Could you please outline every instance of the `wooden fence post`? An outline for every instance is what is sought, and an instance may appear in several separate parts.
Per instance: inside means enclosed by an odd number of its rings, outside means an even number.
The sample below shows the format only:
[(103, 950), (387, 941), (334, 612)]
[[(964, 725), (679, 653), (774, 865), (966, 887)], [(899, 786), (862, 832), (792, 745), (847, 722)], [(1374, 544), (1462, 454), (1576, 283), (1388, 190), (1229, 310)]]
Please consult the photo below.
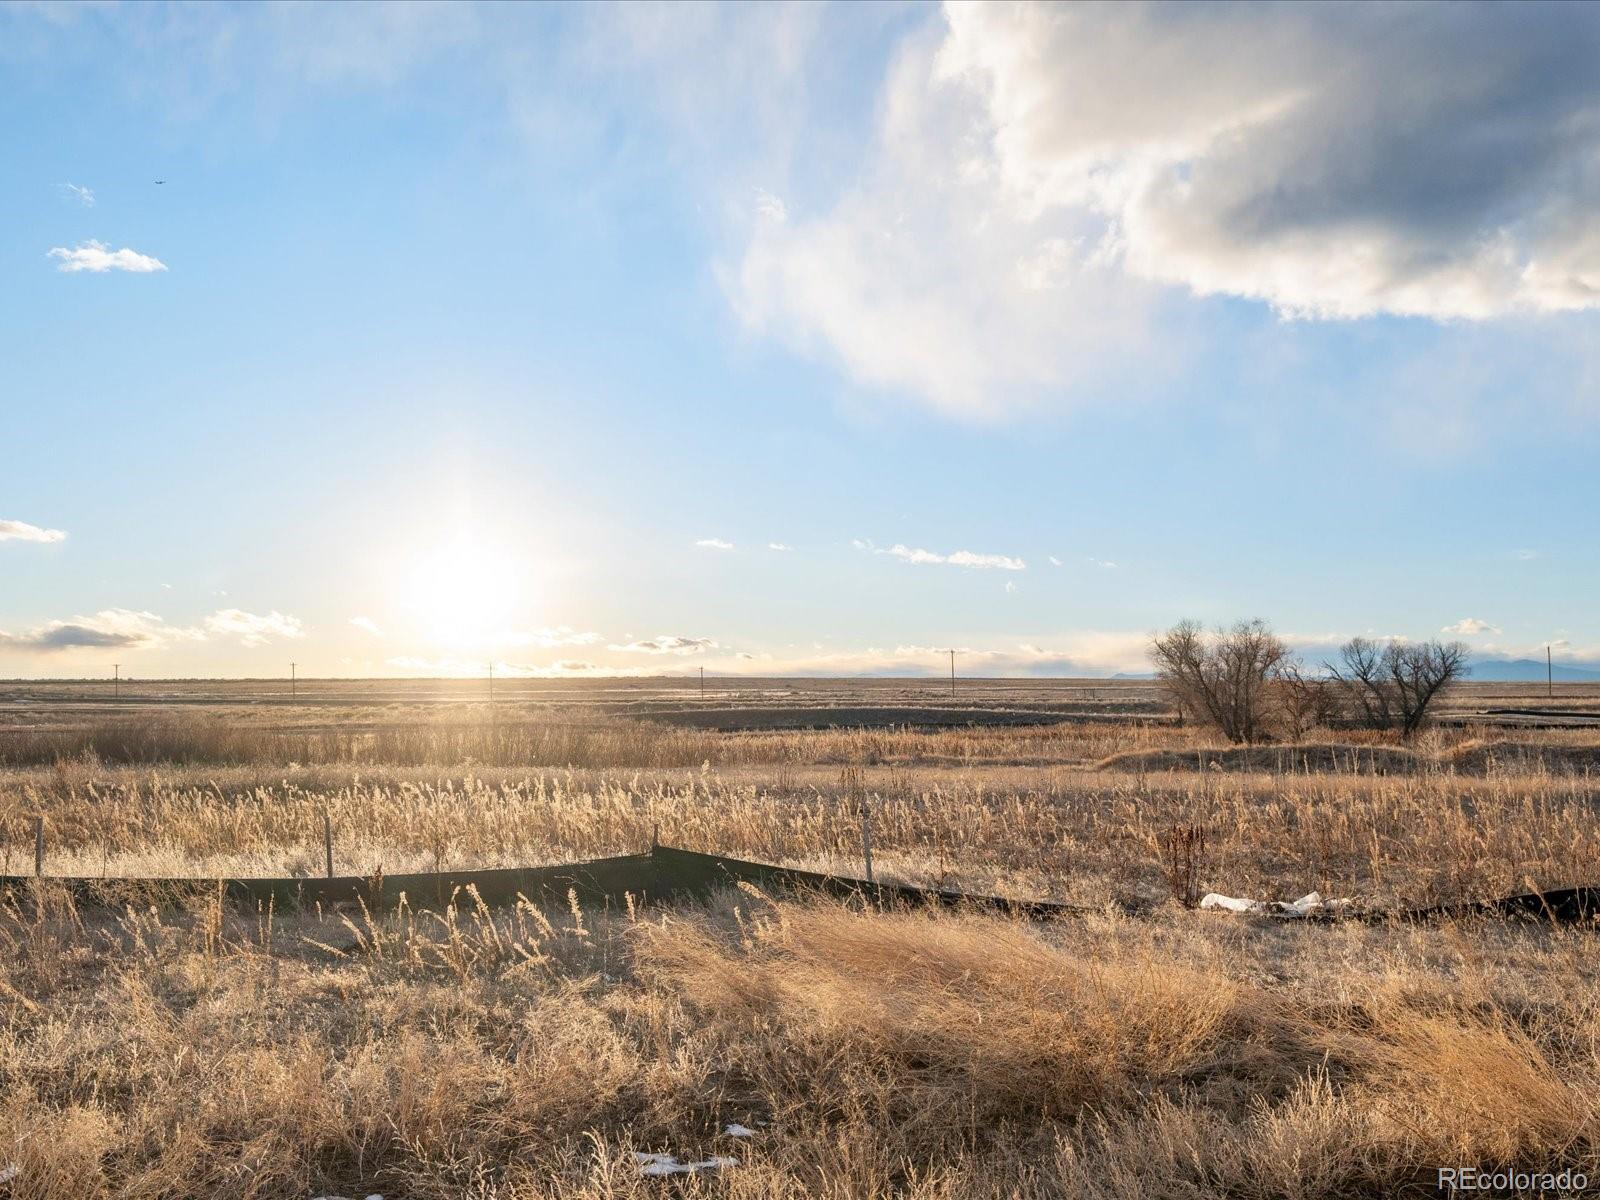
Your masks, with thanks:
[(35, 861), (35, 877), (42, 876), (45, 847), (44, 819), (41, 815), (35, 817), (34, 825), (35, 843), (34, 857)]
[(330, 879), (334, 878), (333, 855), (333, 847), (331, 817), (325, 808), (324, 815), (325, 854), (326, 876)]

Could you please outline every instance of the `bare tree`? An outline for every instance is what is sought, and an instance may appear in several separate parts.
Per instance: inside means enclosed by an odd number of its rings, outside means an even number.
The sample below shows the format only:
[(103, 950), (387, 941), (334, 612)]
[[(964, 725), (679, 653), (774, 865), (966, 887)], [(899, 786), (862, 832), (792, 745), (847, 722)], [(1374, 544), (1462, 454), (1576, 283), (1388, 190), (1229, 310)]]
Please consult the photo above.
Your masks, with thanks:
[(1324, 664), (1352, 721), (1365, 728), (1397, 730), (1407, 739), (1421, 728), (1434, 701), (1446, 686), (1470, 673), (1465, 659), (1469, 649), (1462, 643), (1392, 641), (1382, 645), (1361, 637), (1351, 639), (1340, 649), (1340, 665)]
[(1299, 659), (1290, 659), (1280, 664), (1271, 683), (1277, 702), (1276, 708), (1286, 734), (1293, 740), (1300, 740), (1314, 729), (1332, 724), (1339, 716), (1340, 698), (1334, 681), (1330, 678), (1308, 675)]
[(1159, 676), (1181, 711), (1218, 728), (1232, 742), (1255, 742), (1265, 737), (1272, 705), (1270, 682), (1289, 653), (1286, 647), (1259, 618), (1206, 635), (1198, 623), (1185, 620), (1152, 640), (1151, 656)]

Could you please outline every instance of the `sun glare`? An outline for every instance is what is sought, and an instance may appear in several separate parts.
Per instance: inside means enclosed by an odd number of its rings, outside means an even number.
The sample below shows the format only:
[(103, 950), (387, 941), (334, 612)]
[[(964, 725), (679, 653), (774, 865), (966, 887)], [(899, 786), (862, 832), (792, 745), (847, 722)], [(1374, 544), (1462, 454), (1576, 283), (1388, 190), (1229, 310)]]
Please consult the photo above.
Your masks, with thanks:
[(527, 608), (532, 599), (527, 566), (499, 549), (473, 542), (460, 542), (438, 547), (413, 559), (404, 573), (397, 605), (420, 631), (439, 645), (461, 648), (488, 645), (525, 623)]

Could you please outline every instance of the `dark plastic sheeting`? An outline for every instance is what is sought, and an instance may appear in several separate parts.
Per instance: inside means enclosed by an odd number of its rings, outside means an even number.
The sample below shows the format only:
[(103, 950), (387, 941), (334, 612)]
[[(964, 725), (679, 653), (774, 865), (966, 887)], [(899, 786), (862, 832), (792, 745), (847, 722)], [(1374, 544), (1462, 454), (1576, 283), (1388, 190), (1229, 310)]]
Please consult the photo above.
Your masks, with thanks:
[[(412, 906), (434, 907), (447, 903), (455, 893), (473, 889), (487, 905), (512, 904), (520, 895), (534, 902), (563, 902), (570, 892), (586, 903), (641, 903), (670, 898), (700, 898), (742, 882), (773, 892), (807, 891), (837, 897), (857, 896), (877, 904), (974, 906), (1032, 916), (1078, 911), (1064, 905), (879, 883), (660, 846), (646, 853), (544, 867), (320, 878), (208, 879), (45, 878), (49, 883), (68, 889), (79, 902), (120, 904), (136, 899), (142, 902), (178, 895), (209, 895), (221, 889), (230, 901), (245, 906), (287, 908), (366, 904), (374, 909), (394, 905), (403, 894)], [(0, 876), (0, 891), (26, 889), (34, 882), (31, 876)]]

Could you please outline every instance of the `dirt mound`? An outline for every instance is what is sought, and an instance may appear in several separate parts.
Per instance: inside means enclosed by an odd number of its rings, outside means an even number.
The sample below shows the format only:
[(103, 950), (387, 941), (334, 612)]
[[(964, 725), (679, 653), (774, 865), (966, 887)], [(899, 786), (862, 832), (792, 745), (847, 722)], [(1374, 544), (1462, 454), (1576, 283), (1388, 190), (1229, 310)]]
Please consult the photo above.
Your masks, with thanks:
[(1452, 767), (1461, 773), (1484, 774), (1503, 771), (1534, 772), (1542, 770), (1557, 774), (1600, 774), (1600, 746), (1544, 744), (1496, 740), (1491, 742), (1469, 741), (1453, 748), (1441, 757), (1441, 766)]
[(1510, 741), (1469, 741), (1432, 756), (1401, 747), (1326, 743), (1122, 752), (1098, 761), (1096, 769), (1148, 773), (1209, 770), (1250, 773), (1293, 774), (1317, 773), (1382, 775), (1432, 771), (1478, 776), (1503, 772), (1523, 773), (1545, 771), (1553, 774), (1600, 775), (1600, 746), (1568, 746)]
[(1410, 750), (1394, 747), (1320, 743), (1314, 744), (1208, 748), (1180, 751), (1175, 750), (1131, 751), (1112, 755), (1096, 764), (1097, 769), (1148, 773), (1155, 772), (1212, 770), (1284, 774), (1299, 773), (1397, 774), (1414, 772), (1426, 762)]

